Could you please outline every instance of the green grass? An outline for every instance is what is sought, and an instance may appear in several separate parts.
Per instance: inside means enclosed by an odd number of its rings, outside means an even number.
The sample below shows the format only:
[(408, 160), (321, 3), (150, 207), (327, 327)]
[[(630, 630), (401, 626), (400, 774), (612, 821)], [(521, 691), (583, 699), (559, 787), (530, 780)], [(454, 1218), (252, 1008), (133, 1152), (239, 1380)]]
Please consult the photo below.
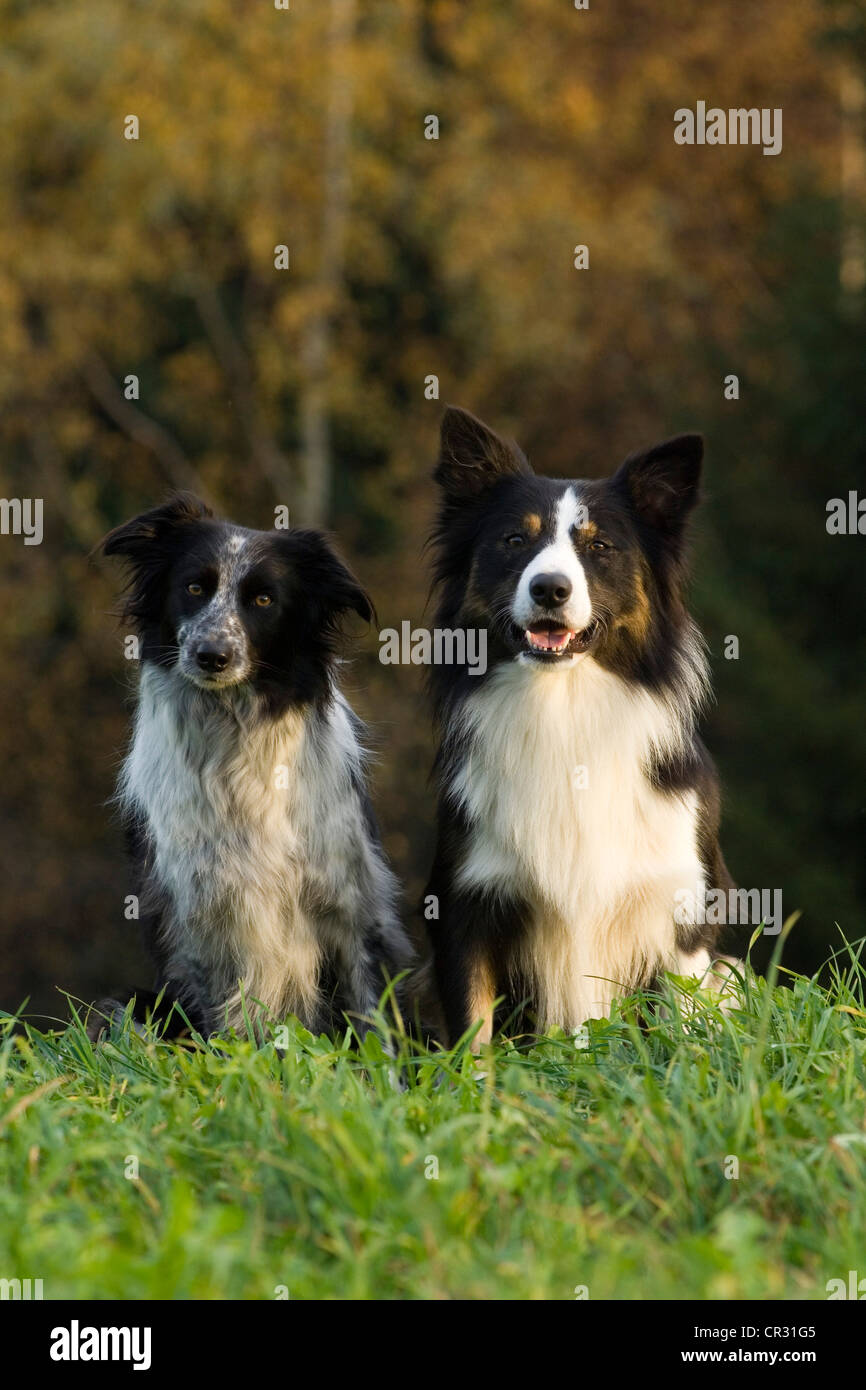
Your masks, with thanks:
[(285, 1056), (234, 1039), (216, 1048), (174, 1046), (121, 1029), (95, 1051), (78, 1024), (51, 1035), (0, 1023), (0, 1277), (43, 1278), (45, 1298), (274, 1298), (280, 1285), (294, 1298), (498, 1298), (573, 1299), (582, 1285), (592, 1298), (825, 1299), (827, 1279), (866, 1272), (866, 1017), (859, 952), (849, 947), (826, 987), (792, 976), (789, 987), (747, 975), (735, 1009), (726, 1014), (702, 994), (687, 1011), (676, 987), (663, 1008), (651, 1000), (649, 1022), (640, 1027), (632, 1000), (610, 1021), (591, 1025), (586, 1048), (558, 1035), (532, 1046), (498, 1042), (477, 1064), (467, 1052), (421, 1053), (398, 1039), (409, 1087), (394, 1089), (390, 1064), (374, 1035), (358, 1050), (293, 1029)]

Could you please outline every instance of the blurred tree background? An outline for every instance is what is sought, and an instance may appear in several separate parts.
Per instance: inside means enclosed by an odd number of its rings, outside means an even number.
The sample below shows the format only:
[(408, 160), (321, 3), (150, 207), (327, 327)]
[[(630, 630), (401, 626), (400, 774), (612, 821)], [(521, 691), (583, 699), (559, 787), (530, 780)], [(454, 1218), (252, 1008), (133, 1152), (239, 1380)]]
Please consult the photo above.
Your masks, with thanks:
[[(630, 450), (686, 427), (708, 438), (706, 504), (696, 529), (694, 606), (711, 648), (718, 702), (706, 725), (726, 786), (723, 842), (734, 877), (745, 886), (782, 887), (786, 912), (803, 909), (785, 957), (792, 966), (815, 969), (841, 939), (862, 936), (865, 724), (860, 688), (864, 657), (864, 537), (826, 534), (826, 501), (865, 485), (864, 7), (844, 0), (755, 0), (748, 6), (629, 0), (579, 11), (567, 0), (382, 0), (295, 0), (284, 10), (267, 0), (0, 0), (0, 416), (2, 496), (45, 499), (45, 540), (39, 547), (1, 536), (0, 1004), (62, 1016), (58, 986), (88, 1000), (109, 987), (149, 979), (122, 904), (129, 887), (118, 828), (106, 806), (129, 727), (129, 671), (111, 613), (117, 576), (87, 558), (102, 533), (176, 486), (192, 487), (238, 522), (269, 527), (277, 504), (332, 529), (374, 596), (382, 627), (423, 620), (428, 585), (422, 550), (434, 503), (430, 478), (442, 401), (463, 404), (521, 441), (539, 471), (571, 477), (606, 473)], [(419, 668), (381, 667), (371, 632), (346, 668), (347, 688), (381, 755), (374, 788), (387, 848), (413, 902), (421, 890), (431, 849), (430, 736)], [(672, 138), (676, 108), (707, 106), (782, 108), (784, 145), (774, 158), (755, 146), (678, 146)], [(589, 246), (589, 270), (574, 269), (575, 245)], [(724, 377), (738, 375), (740, 399), (724, 399)], [(723, 658), (727, 635), (739, 636), (739, 660)], [(439, 139), (424, 138), (428, 116), (438, 117)], [(429, 376), (438, 377), (440, 400), (424, 395)], [(288, 247), (288, 269), (275, 266), (276, 247)]]

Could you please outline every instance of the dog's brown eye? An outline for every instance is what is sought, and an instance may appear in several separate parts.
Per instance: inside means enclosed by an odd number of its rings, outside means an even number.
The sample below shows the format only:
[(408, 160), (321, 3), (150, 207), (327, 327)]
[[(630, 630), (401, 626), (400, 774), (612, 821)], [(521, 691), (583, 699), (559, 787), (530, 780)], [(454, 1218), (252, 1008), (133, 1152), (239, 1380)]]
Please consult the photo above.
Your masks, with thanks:
[(256, 596), (254, 601), (257, 606), (264, 607), (270, 606), (273, 600), (269, 594), (261, 593)]
[(187, 585), (187, 590), (190, 595), (199, 596), (203, 593), (203, 589), (201, 585), (197, 583), (191, 583)]
[(511, 547), (518, 547), (524, 544), (524, 538), (523, 534), (518, 532), (519, 533), (511, 533), (505, 537), (505, 544)]
[(611, 549), (611, 547), (607, 542), (596, 540), (590, 544), (590, 549), (597, 552), (606, 551)]

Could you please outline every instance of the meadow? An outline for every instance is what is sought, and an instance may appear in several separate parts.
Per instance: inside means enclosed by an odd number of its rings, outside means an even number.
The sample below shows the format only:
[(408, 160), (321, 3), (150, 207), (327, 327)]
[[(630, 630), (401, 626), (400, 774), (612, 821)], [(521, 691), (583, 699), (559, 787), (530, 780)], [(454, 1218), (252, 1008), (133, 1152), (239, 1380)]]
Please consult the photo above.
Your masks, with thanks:
[[(866, 1013), (859, 945), (842, 947), (819, 980), (789, 973), (778, 963), (781, 941), (766, 979), (746, 970), (727, 1011), (691, 982), (671, 980), (663, 995), (633, 997), (577, 1038), (500, 1039), (475, 1059), (465, 1042), (451, 1052), (426, 1051), (397, 1031), (395, 1064), (374, 1033), (363, 1042), (315, 1037), (290, 1023), (282, 1052), (236, 1038), (201, 1045), (171, 1044), (121, 1025), (99, 1047), (91, 1047), (78, 1016), (62, 1030), (42, 1033), (6, 1014), (0, 1022), (0, 1277), (42, 1279), (45, 1299), (707, 1299), (827, 1300), (829, 1281), (866, 1268)], [(406, 1083), (394, 1086), (396, 1064)]]

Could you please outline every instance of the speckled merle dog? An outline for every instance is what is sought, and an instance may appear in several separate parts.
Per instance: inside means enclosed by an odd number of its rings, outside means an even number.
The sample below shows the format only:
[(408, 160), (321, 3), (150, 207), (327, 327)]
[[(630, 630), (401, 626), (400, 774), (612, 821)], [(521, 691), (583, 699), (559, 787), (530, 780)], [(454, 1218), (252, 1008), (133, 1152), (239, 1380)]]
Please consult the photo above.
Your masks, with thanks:
[[(180, 495), (110, 532), (101, 549), (126, 561), (130, 576), (124, 610), (140, 641), (140, 679), (134, 735), (120, 778), (118, 798), (130, 840), (145, 939), (156, 966), (155, 991), (165, 991), (164, 1014), (175, 999), (202, 1034), (244, 1025), (244, 1014), (280, 1020), (294, 1014), (311, 1030), (339, 1027), (345, 1010), (362, 1032), (391, 974), (408, 962), (410, 944), (395, 914), (396, 884), (382, 854), (365, 786), (360, 725), (337, 688), (335, 666), (340, 622), (349, 611), (371, 619), (371, 601), (321, 534), (312, 530), (254, 531), (214, 519), (206, 506), (191, 495)], [(123, 1005), (110, 999), (96, 1009), (93, 1033)], [(137, 991), (136, 1017), (153, 1007), (155, 993)]]

